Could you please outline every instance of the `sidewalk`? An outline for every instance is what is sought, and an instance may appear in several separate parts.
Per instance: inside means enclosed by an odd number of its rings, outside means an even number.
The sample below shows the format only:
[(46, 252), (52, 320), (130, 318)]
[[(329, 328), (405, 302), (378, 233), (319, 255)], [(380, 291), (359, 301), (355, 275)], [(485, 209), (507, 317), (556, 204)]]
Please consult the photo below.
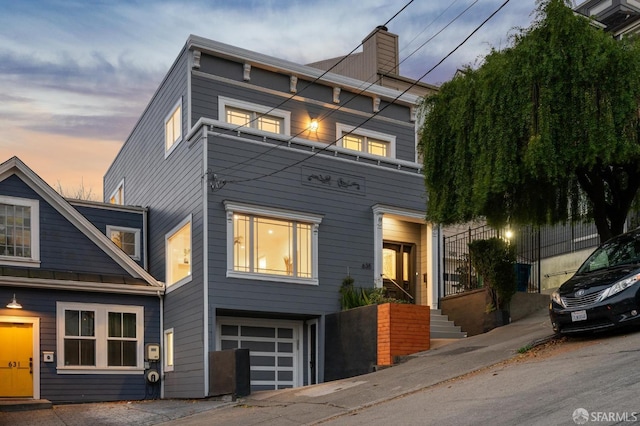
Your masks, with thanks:
[(546, 308), (527, 317), (484, 334), (454, 341), (408, 357), (406, 361), (393, 367), (365, 375), (306, 387), (285, 390), (256, 392), (248, 397), (231, 402), (209, 400), (179, 401), (171, 400), (53, 406), (53, 410), (45, 410), (11, 413), (0, 413), (0, 425), (115, 425), (145, 425), (164, 424), (188, 426), (199, 425), (290, 425), (315, 424), (331, 418), (347, 415), (361, 409), (419, 391), (425, 388), (498, 363), (514, 356), (520, 348), (548, 340), (553, 334)]

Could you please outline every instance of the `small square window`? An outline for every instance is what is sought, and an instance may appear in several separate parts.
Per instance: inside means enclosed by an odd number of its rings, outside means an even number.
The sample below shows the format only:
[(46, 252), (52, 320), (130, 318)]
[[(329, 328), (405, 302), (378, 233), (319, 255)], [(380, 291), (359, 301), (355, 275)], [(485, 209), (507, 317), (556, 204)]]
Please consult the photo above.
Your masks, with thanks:
[(107, 228), (107, 236), (122, 250), (128, 255), (135, 260), (139, 260), (141, 255), (140, 242), (140, 230), (135, 228), (129, 228), (112, 226), (108, 225)]

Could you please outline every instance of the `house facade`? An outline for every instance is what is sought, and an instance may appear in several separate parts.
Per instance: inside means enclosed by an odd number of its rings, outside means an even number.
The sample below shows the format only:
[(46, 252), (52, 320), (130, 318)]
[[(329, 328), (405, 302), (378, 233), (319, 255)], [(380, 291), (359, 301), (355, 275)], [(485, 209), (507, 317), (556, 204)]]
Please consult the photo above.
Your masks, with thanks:
[(357, 287), (385, 287), (390, 295), (424, 305), (437, 304), (437, 289), (433, 285), (439, 231), (424, 221), (426, 197), (416, 146), (416, 108), (420, 97), (387, 88), (191, 35), (104, 177), (106, 199), (147, 207), (148, 271), (166, 284), (163, 324), (163, 393), (168, 398), (208, 397), (213, 380), (209, 358), (212, 351), (239, 348), (251, 349), (251, 389), (278, 389), (322, 382), (324, 378), (324, 316), (340, 310), (340, 287), (344, 278), (351, 275)]
[(160, 344), (162, 284), (149, 275), (143, 268), (145, 253), (142, 236), (145, 213), (144, 209), (65, 200), (17, 158), (13, 157), (0, 164), (0, 302), (0, 398), (48, 399), (53, 403), (143, 399), (155, 388), (146, 379), (146, 373), (155, 366), (153, 360), (148, 363), (144, 348), (149, 344)]

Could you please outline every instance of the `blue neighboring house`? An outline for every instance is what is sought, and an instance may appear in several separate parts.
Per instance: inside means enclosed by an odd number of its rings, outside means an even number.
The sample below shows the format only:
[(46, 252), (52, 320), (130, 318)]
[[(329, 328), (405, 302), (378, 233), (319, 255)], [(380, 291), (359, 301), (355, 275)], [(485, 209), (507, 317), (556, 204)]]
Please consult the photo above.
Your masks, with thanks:
[(15, 156), (0, 164), (0, 397), (47, 399), (55, 403), (142, 399), (150, 395), (156, 385), (146, 382), (146, 368), (155, 367), (155, 361), (146, 362), (145, 345), (161, 343), (161, 298), (164, 286), (145, 271), (144, 228), (146, 209), (64, 199)]
[(211, 352), (227, 349), (250, 348), (252, 390), (290, 388), (324, 381), (325, 316), (340, 310), (340, 286), (346, 276), (354, 278), (356, 287), (385, 287), (389, 295), (435, 307), (439, 295), (433, 279), (437, 276), (439, 229), (424, 221), (426, 196), (416, 144), (418, 96), (192, 35), (184, 46), (104, 177), (106, 200), (148, 208), (148, 271), (166, 284), (163, 315), (163, 397), (196, 398), (208, 396), (215, 381), (210, 362)]

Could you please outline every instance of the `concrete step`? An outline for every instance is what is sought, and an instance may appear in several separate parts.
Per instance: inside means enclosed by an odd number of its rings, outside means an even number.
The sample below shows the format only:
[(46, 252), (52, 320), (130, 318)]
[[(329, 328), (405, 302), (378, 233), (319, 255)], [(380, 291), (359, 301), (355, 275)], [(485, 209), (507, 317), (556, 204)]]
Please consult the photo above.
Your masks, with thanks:
[(430, 339), (458, 339), (467, 337), (466, 333), (462, 331), (460, 327), (455, 325), (453, 321), (450, 321), (447, 316), (442, 314), (440, 310), (432, 309), (430, 317)]
[(0, 398), (0, 412), (7, 412), (26, 411), (46, 409), (52, 409), (52, 404), (50, 401), (43, 399), (36, 400), (34, 399), (12, 398)]

